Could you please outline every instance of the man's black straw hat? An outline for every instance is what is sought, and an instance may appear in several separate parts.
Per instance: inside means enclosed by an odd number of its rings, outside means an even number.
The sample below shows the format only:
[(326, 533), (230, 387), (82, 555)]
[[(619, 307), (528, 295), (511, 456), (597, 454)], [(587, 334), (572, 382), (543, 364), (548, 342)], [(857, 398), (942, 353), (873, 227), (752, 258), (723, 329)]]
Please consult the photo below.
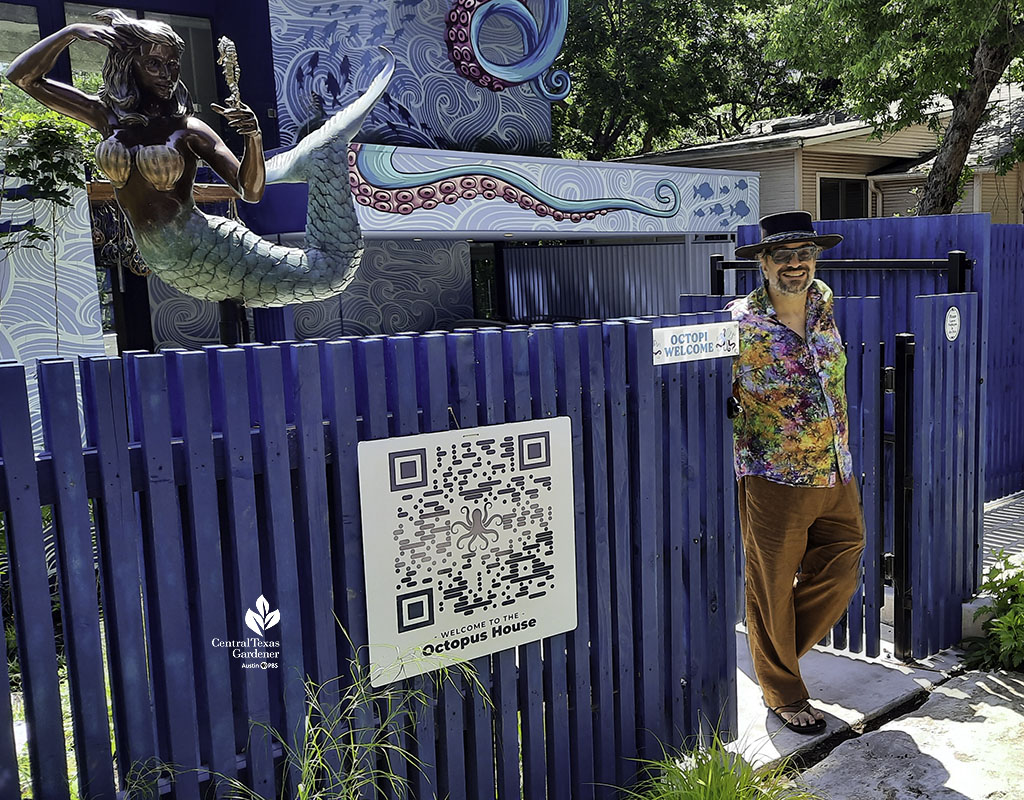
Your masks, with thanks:
[(742, 259), (753, 258), (763, 251), (776, 245), (788, 242), (801, 241), (812, 242), (825, 249), (832, 247), (842, 241), (843, 237), (838, 234), (817, 235), (812, 226), (811, 213), (800, 211), (771, 214), (760, 219), (762, 238), (760, 242), (735, 248), (735, 256)]

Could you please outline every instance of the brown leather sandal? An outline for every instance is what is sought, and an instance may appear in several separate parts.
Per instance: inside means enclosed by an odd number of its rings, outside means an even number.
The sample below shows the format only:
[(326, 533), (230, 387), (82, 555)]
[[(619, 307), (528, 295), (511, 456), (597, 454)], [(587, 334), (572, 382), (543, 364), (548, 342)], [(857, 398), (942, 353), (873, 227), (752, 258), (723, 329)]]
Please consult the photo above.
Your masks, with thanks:
[(819, 733), (826, 728), (826, 719), (816, 719), (811, 723), (804, 725), (797, 724), (792, 719), (788, 720), (781, 715), (788, 714), (795, 715), (805, 711), (810, 713), (811, 706), (808, 700), (803, 700), (769, 709), (783, 724), (786, 728), (797, 733), (807, 735)]

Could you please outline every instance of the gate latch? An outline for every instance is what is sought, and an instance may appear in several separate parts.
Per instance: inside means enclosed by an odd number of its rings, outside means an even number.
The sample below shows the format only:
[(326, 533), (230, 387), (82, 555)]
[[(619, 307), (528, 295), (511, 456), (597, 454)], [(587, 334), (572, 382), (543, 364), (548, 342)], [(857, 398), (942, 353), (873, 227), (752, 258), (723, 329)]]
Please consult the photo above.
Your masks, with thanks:
[(887, 366), (882, 368), (882, 380), (884, 392), (887, 394), (891, 394), (895, 392), (895, 366)]
[(883, 581), (886, 583), (892, 583), (894, 577), (895, 563), (895, 558), (893, 553), (884, 553), (882, 557), (882, 569)]

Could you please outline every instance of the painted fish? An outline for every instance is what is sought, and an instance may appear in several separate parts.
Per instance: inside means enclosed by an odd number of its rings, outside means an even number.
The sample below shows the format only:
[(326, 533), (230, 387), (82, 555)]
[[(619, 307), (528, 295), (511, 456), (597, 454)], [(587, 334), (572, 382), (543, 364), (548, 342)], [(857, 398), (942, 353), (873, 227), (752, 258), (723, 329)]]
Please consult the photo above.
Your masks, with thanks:
[(747, 204), (742, 199), (735, 204), (731, 208), (730, 216), (734, 215), (742, 217), (748, 216), (751, 212), (751, 210)]
[(714, 192), (709, 183), (705, 182), (699, 186), (694, 188), (694, 197), (700, 197), (705, 200), (709, 199), (713, 196)]

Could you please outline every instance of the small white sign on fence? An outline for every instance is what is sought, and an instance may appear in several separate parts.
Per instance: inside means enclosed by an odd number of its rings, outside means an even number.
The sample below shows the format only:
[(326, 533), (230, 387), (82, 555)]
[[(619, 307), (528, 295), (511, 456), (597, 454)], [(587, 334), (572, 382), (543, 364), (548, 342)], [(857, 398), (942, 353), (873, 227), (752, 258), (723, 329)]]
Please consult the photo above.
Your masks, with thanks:
[(958, 307), (952, 306), (946, 312), (944, 329), (947, 340), (951, 342), (955, 341), (959, 335), (961, 327), (961, 316)]
[(547, 419), (361, 442), (357, 445), (372, 686), (379, 686), (572, 630), (577, 626), (572, 446), (570, 418)]
[(659, 365), (714, 358), (737, 356), (739, 352), (739, 327), (737, 322), (726, 322), (659, 328), (653, 330), (653, 364)]

